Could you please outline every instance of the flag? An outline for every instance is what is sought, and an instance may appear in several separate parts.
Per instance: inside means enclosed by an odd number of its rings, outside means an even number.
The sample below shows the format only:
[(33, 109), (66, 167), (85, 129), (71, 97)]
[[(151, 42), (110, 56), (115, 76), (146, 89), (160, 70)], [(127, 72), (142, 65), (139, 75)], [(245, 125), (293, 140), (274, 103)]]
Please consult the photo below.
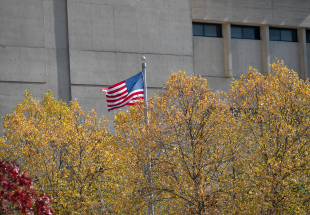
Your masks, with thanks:
[(144, 99), (144, 92), (143, 77), (142, 72), (141, 72), (130, 78), (116, 84), (110, 86), (106, 88), (102, 88), (101, 91), (105, 91), (106, 92), (106, 96), (108, 108), (108, 111), (122, 107), (126, 105), (134, 105), (136, 100)]

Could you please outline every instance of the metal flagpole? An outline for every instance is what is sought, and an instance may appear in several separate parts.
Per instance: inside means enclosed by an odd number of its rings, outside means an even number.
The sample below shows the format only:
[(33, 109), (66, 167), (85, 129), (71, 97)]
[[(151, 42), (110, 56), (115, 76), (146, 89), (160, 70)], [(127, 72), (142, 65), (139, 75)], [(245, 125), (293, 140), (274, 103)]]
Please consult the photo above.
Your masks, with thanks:
[[(142, 56), (141, 59), (143, 61), (142, 66), (142, 70), (144, 86), (144, 102), (146, 108), (147, 106), (147, 91), (146, 74), (146, 63), (144, 61), (146, 60), (145, 56)], [(154, 215), (153, 195), (151, 191), (150, 193), (150, 197), (149, 212), (150, 215)], [(147, 166), (148, 176), (149, 185), (152, 186), (152, 179), (150, 169), (151, 171), (151, 162), (148, 162)], [(148, 118), (148, 112), (146, 109), (146, 114), (145, 123), (147, 124), (149, 123)], [(149, 156), (150, 150), (149, 148), (148, 150), (148, 155), (146, 156)]]

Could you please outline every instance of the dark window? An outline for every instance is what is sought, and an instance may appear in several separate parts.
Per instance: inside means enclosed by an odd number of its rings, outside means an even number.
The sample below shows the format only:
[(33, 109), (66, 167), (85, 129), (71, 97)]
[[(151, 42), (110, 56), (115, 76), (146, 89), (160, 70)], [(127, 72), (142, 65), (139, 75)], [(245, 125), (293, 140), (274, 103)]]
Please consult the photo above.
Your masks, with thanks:
[(310, 43), (310, 30), (306, 30), (306, 42), (309, 43)]
[(217, 26), (211, 25), (204, 25), (204, 36), (209, 37), (217, 37)]
[(260, 31), (259, 27), (249, 26), (244, 26), (232, 25), (231, 28), (231, 38), (244, 39), (248, 39), (259, 40), (260, 38)]
[(281, 39), (281, 31), (278, 29), (274, 29), (270, 28), (269, 31), (270, 42), (271, 41), (280, 41)]
[(232, 25), (231, 30), (231, 37), (234, 38), (238, 38), (242, 39), (243, 38), (242, 33), (242, 29), (243, 28), (239, 27), (234, 26), (234, 28)]
[(255, 39), (255, 32), (254, 28), (243, 28), (243, 37), (246, 39)]
[(204, 36), (204, 32), (203, 25), (199, 24), (193, 23), (193, 35), (196, 36)]
[(222, 31), (221, 24), (213, 24), (197, 23), (193, 23), (193, 36), (197, 36), (212, 37), (222, 37)]
[(282, 41), (293, 42), (297, 42), (297, 29), (291, 29), (275, 28), (271, 28), (270, 27), (269, 32), (270, 41)]

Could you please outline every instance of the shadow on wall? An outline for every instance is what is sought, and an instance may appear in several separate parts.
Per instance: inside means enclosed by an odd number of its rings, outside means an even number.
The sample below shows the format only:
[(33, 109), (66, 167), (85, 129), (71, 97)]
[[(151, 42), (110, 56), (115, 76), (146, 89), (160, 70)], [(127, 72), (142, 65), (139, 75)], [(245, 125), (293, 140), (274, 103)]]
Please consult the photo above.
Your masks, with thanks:
[(57, 87), (58, 93), (54, 92), (54, 96), (58, 99), (62, 98), (61, 99), (68, 103), (71, 99), (70, 75), (69, 53), (68, 28), (68, 19), (67, 0), (53, 0), (54, 25), (55, 37), (55, 43), (56, 61), (57, 77)]

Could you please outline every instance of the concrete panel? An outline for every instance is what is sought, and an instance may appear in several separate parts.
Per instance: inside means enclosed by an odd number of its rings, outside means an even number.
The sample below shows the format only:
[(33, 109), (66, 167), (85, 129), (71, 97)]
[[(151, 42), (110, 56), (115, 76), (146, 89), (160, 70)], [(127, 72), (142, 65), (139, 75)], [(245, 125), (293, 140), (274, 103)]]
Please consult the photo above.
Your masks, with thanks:
[(44, 48), (21, 48), (21, 74), (18, 74), (18, 78), (20, 81), (39, 82), (46, 82), (45, 63), (45, 52)]
[(127, 5), (115, 5), (114, 7), (115, 21), (115, 37), (117, 42), (116, 45), (116, 51), (123, 52), (136, 52), (138, 51), (139, 43), (138, 37), (137, 22), (137, 16), (138, 8), (133, 6)]
[(181, 6), (181, 9), (184, 10), (191, 10), (191, 0), (184, 0), (180, 2)]
[[(40, 99), (46, 90), (46, 85), (42, 84), (35, 84), (13, 83), (6, 83), (0, 82), (0, 124), (4, 123), (2, 116), (4, 116), (12, 112), (16, 105), (24, 99), (25, 89), (29, 89), (30, 92), (35, 98)], [(0, 135), (2, 135), (2, 133), (0, 130)]]
[(44, 47), (44, 34), (43, 30), (44, 26), (43, 7), (42, 0), (2, 0), (0, 6), (0, 27), (1, 31), (0, 38), (0, 45), (9, 46), (39, 47)]
[(91, 28), (91, 6), (90, 4), (78, 3), (68, 3), (68, 21), (69, 39), (69, 43), (70, 49), (87, 50), (92, 50), (93, 44), (92, 45)]
[[(187, 70), (189, 66), (188, 64), (185, 68), (184, 63), (184, 57), (182, 56), (168, 55), (145, 55), (147, 60), (147, 86), (150, 87), (157, 87), (162, 88), (163, 84), (166, 82), (168, 77), (169, 77), (170, 71), (176, 72), (180, 70), (184, 72), (186, 68)], [(186, 71), (189, 76), (191, 74), (195, 71)], [(141, 60), (139, 63), (139, 67), (141, 68)], [(190, 62), (189, 59), (186, 59), (187, 62)]]
[(142, 9), (137, 11), (137, 28), (138, 32), (139, 50), (137, 50), (137, 52), (144, 53), (161, 53), (161, 42), (160, 21), (161, 12), (160, 9), (156, 8), (144, 8)]
[(163, 7), (169, 9), (175, 9), (180, 10), (181, 8), (181, 1), (183, 0), (170, 0), (168, 1), (163, 1)]
[(219, 92), (226, 92), (228, 95), (230, 88), (230, 84), (232, 80), (232, 78), (228, 78), (210, 77), (204, 77), (207, 79), (207, 83), (212, 90), (214, 92), (218, 91)]
[[(5, 96), (19, 97), (21, 98), (18, 102), (22, 101), (24, 99), (25, 91), (27, 88), (29, 91), (35, 98), (40, 99), (42, 94), (43, 95), (46, 91), (46, 86), (45, 84), (35, 83), (36, 84), (28, 83), (15, 83), (1, 82), (0, 80), (0, 95)], [(1, 102), (0, 102), (1, 105), (3, 103)], [(16, 102), (15, 106), (17, 104)], [(1, 107), (0, 109), (1, 111)]]
[(113, 9), (113, 5), (103, 5), (93, 4), (89, 7), (91, 7), (91, 18), (92, 22), (91, 25), (92, 29), (91, 30), (92, 36), (93, 50), (100, 51), (115, 51), (116, 47), (115, 40), (115, 34)]
[(44, 2), (43, 0), (44, 12), (44, 19), (45, 25), (44, 23), (45, 41), (45, 47), (51, 49), (67, 49), (68, 47), (67, 23), (67, 12), (66, 1), (64, 0), (45, 0)]
[(262, 41), (260, 40), (255, 40), (237, 39), (233, 39), (231, 40), (232, 48), (232, 55), (233, 69), (233, 73), (234, 77), (238, 77), (242, 75), (242, 74), (246, 75), (247, 74), (247, 70), (249, 66), (259, 71), (257, 72), (263, 73), (262, 58)]
[(193, 55), (192, 32), (192, 23), (191, 19), (190, 10), (183, 10), (150, 8), (143, 8), (145, 9), (138, 10), (137, 21), (139, 48), (138, 53), (156, 53), (163, 54), (186, 55)]
[(67, 50), (56, 49), (46, 49), (46, 65), (47, 81), (48, 79), (47, 85), (47, 89), (53, 91), (54, 97), (57, 99), (61, 99), (67, 102), (67, 103), (71, 100), (70, 89), (71, 91), (70, 85), (69, 70), (69, 66), (68, 55)]
[(285, 65), (290, 69), (292, 69), (300, 75), (300, 60), (299, 56), (300, 56), (299, 48), (299, 44), (296, 42), (284, 42), (274, 41), (270, 41), (270, 46), (271, 52), (270, 50), (271, 56), (271, 63), (273, 63), (276, 56), (279, 60), (283, 60)]
[(160, 21), (160, 28), (161, 44), (160, 42), (161, 53), (167, 54), (171, 54), (182, 55), (182, 38), (181, 34), (182, 30), (181, 26), (184, 23), (180, 22), (180, 17), (184, 15), (179, 11), (173, 10), (166, 10), (166, 8), (162, 14), (161, 12)]
[(43, 1), (41, 0), (20, 0), (19, 2), (20, 12), (20, 34), (21, 46), (28, 47), (44, 47), (44, 24), (43, 5)]
[(158, 0), (160, 1), (148, 0), (136, 0), (137, 6), (144, 9), (147, 8), (160, 9), (164, 8), (164, 2), (166, 1)]
[(206, 76), (211, 77), (209, 76), (218, 77), (225, 77), (224, 59), (224, 55), (223, 50), (224, 50), (223, 43), (223, 38), (201, 37), (193, 37), (194, 43), (194, 52), (195, 70), (195, 74), (199, 74), (203, 76)]
[[(81, 0), (78, 2), (72, 0), (68, 2), (69, 32), (70, 49), (88, 51), (92, 50), (99, 51), (110, 51), (134, 53), (149, 53), (179, 55), (193, 55), (191, 10), (188, 9), (189, 4), (189, 0), (185, 1), (176, 0), (166, 1), (151, 1), (149, 0), (141, 2), (137, 0), (127, 1), (114, 1), (113, 4), (98, 4), (88, 3), (91, 1)], [(176, 5), (176, 8), (171, 7)]]
[(4, 47), (0, 46), (0, 66), (1, 64), (0, 71), (0, 80), (5, 81), (14, 81), (14, 79), (18, 79), (19, 74), (21, 71), (21, 49), (17, 47)]
[(203, 21), (218, 21), (242, 23), (264, 24), (271, 25), (295, 26), (306, 27), (310, 27), (310, 17), (309, 15), (310, 1), (298, 0), (293, 1), (291, 0), (267, 0), (263, 1), (251, 0), (212, 0), (191, 0), (192, 12), (192, 19), (196, 21), (200, 20)]
[(116, 57), (114, 52), (101, 52), (79, 51), (75, 51), (71, 50), (70, 53), (71, 84), (96, 84), (101, 85), (117, 83), (120, 77), (118, 75), (119, 73), (123, 74), (124, 71), (120, 72), (116, 72)]
[(93, 109), (96, 111), (97, 115), (98, 118), (104, 116), (106, 116), (109, 121), (113, 123), (113, 113), (117, 112), (117, 110), (115, 110), (111, 112), (109, 112), (107, 106), (105, 93), (100, 91), (101, 87), (95, 86), (71, 86), (72, 97), (72, 101), (77, 101), (84, 111), (89, 111)]
[(97, 4), (113, 4), (114, 0), (67, 0), (69, 4), (70, 3), (82, 3)]
[(192, 22), (190, 10), (184, 9), (186, 10), (176, 11), (174, 12), (178, 13), (178, 19), (179, 21), (180, 19), (178, 32), (182, 35), (182, 48), (183, 46), (182, 53), (184, 55), (193, 55), (193, 39)]
[(179, 69), (186, 72), (186, 74), (191, 75), (189, 74), (193, 74), (195, 73), (194, 62), (194, 58), (191, 56), (183, 56), (183, 66)]
[(19, 20), (20, 20), (19, 16), (20, 16), (19, 12), (20, 10), (18, 6), (19, 4), (19, 0), (2, 0), (0, 6), (0, 27), (1, 31), (0, 36), (0, 45), (9, 46), (20, 46), (20, 24)]
[(33, 82), (46, 82), (45, 65), (44, 48), (31, 48), (9, 47), (0, 47), (0, 81), (10, 81)]
[[(124, 53), (104, 52), (76, 51), (70, 50), (71, 74), (71, 84), (78, 84), (101, 85), (111, 85), (130, 77), (141, 71), (141, 54)], [(167, 80), (170, 71), (187, 70), (188, 74), (193, 73), (193, 58), (190, 56), (160, 55), (146, 54), (148, 75), (147, 74), (148, 86), (153, 87), (161, 87), (163, 83)]]

